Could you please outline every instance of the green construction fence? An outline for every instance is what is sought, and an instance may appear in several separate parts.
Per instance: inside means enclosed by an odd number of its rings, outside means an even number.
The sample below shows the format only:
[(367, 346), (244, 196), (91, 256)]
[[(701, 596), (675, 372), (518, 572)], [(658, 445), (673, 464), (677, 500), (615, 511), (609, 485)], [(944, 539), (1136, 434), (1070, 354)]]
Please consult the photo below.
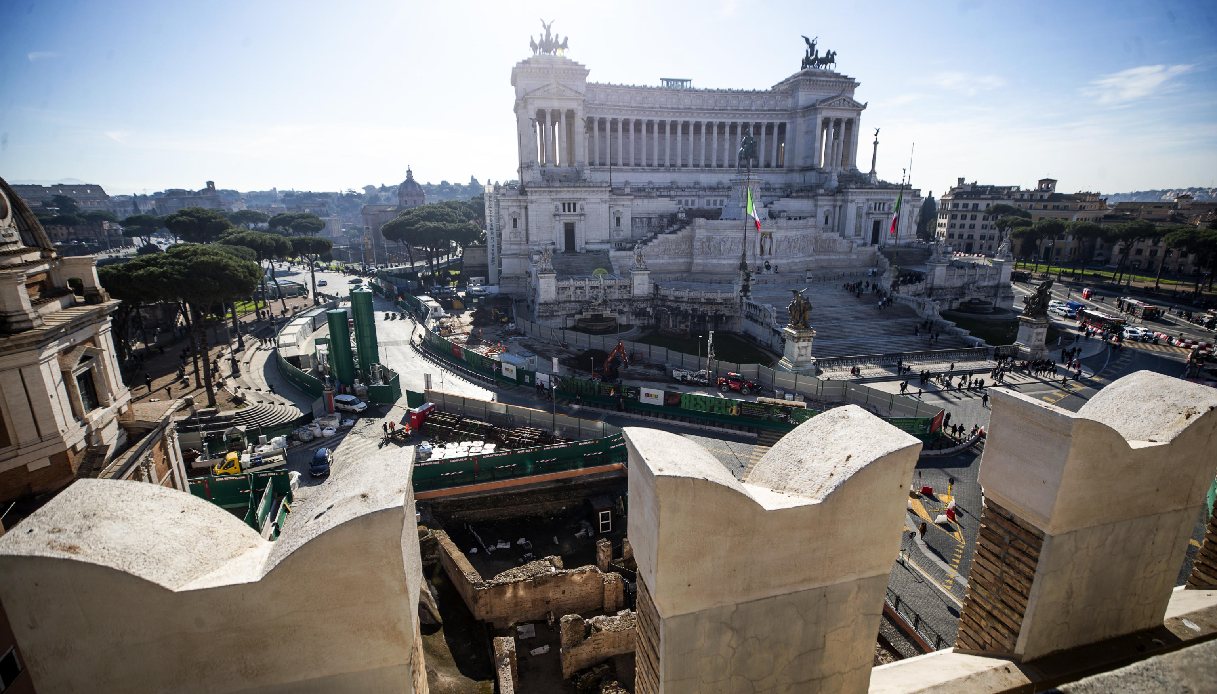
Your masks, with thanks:
[(413, 486), (417, 493), (484, 482), (517, 478), (626, 462), (627, 452), (623, 436), (617, 434), (604, 438), (477, 455), (459, 459), (416, 463), (413, 472)]

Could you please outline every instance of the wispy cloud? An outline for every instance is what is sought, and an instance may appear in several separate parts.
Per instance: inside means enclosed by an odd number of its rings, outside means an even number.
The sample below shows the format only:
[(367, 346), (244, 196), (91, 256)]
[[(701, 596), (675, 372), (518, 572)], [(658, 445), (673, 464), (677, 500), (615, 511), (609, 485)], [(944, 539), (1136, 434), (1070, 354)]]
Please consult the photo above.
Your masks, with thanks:
[(1139, 100), (1172, 87), (1169, 83), (1176, 78), (1193, 70), (1195, 66), (1190, 64), (1160, 65), (1141, 66), (1102, 76), (1090, 82), (1083, 92), (1105, 105), (1119, 105)]
[(974, 74), (957, 71), (945, 71), (933, 75), (929, 80), (931, 84), (941, 89), (960, 92), (970, 95), (974, 95), (980, 92), (996, 89), (1006, 85), (1006, 80), (998, 75), (988, 74)]
[(32, 51), (27, 53), (27, 60), (32, 63), (42, 61), (56, 59), (62, 55), (58, 52), (52, 51)]
[(884, 99), (884, 106), (889, 107), (904, 106), (922, 99), (925, 95), (918, 93), (905, 93)]

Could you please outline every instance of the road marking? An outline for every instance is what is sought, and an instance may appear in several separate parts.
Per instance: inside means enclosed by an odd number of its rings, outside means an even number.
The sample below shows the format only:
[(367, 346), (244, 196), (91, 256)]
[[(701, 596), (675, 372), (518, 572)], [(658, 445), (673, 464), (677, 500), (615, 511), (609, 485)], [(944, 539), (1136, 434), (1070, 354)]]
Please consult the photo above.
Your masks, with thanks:
[[(909, 508), (919, 517), (926, 522), (928, 526), (936, 528), (953, 539), (958, 543), (962, 544), (964, 541), (962, 534), (956, 526), (948, 521), (948, 525), (953, 529), (949, 531), (941, 525), (934, 522), (934, 515), (932, 517), (920, 499), (916, 498), (909, 498)], [(942, 504), (944, 509), (946, 504)]]

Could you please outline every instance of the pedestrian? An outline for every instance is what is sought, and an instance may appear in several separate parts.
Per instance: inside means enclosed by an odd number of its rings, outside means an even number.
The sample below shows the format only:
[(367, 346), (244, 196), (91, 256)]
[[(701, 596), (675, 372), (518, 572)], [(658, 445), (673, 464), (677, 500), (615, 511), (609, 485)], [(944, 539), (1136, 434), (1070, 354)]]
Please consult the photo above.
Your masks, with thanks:
[(919, 537), (923, 539), (925, 534), (927, 530), (927, 524), (923, 520), (920, 524), (918, 529)]
[(167, 397), (171, 397), (172, 395), (172, 383), (168, 383), (165, 387)]
[(989, 404), (989, 396), (987, 392), (982, 395), (982, 407), (988, 408)]
[(923, 392), (921, 388), (918, 388), (916, 396), (920, 400), (922, 396), (922, 392)]
[(150, 376), (145, 373), (144, 378), (145, 384), (147, 388), (148, 394), (150, 394), (152, 390), (152, 380)]
[(382, 422), (382, 429), (385, 437), (387, 437), (389, 432), (388, 422), (386, 422), (388, 421)]
[(275, 392), (275, 388), (272, 384), (268, 384), (268, 388), (270, 393), (272, 394), (276, 394)]

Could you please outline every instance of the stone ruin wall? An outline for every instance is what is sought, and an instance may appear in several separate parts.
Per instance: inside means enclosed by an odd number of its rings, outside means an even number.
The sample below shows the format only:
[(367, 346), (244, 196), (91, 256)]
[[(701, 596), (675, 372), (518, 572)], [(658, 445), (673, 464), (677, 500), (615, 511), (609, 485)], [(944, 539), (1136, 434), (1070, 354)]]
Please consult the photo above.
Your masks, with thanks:
[(624, 581), (618, 574), (601, 572), (595, 565), (564, 569), (559, 557), (547, 557), (499, 574), (487, 580), (483, 578), (444, 531), (436, 531), (440, 563), (475, 619), (493, 624), (497, 628), (505, 628), (514, 624), (544, 619), (550, 614), (559, 615), (600, 611), (614, 613), (624, 605)]
[(596, 616), (586, 620), (576, 613), (562, 616), (560, 628), (561, 659), (563, 678), (569, 678), (577, 672), (595, 665), (616, 656), (634, 652), (636, 635), (636, 618), (634, 612), (623, 610), (615, 615)]

